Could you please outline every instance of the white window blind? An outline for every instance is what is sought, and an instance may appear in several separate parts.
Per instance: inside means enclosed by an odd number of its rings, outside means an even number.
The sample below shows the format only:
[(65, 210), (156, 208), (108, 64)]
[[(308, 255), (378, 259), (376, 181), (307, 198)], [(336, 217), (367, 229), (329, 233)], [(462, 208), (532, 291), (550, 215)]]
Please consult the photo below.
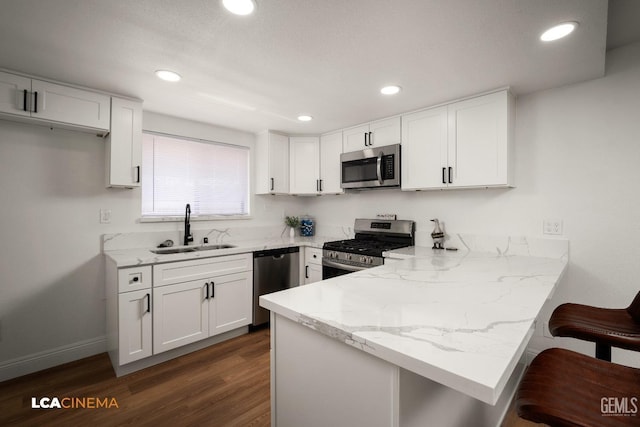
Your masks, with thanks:
[(142, 217), (183, 216), (185, 209), (185, 204), (190, 203), (193, 216), (224, 215), (249, 215), (249, 148), (210, 142), (203, 142), (147, 133), (143, 134), (142, 185)]

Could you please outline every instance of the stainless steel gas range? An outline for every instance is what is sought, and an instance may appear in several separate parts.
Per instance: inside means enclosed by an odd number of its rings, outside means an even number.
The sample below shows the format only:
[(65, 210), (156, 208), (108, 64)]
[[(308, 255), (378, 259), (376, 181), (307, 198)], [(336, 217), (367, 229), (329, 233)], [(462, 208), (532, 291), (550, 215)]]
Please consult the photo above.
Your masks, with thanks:
[(354, 229), (356, 238), (352, 239), (328, 242), (323, 245), (323, 256), (322, 260), (323, 272), (323, 279), (326, 279), (385, 264), (382, 252), (415, 245), (415, 221), (403, 220), (356, 219)]

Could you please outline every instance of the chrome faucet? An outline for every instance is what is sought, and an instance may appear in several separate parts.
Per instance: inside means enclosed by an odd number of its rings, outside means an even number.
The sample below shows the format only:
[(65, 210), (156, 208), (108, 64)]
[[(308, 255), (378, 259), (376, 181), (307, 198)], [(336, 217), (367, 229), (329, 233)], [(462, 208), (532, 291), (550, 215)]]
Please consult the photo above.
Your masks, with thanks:
[(185, 218), (184, 229), (185, 227), (184, 236), (184, 240), (183, 244), (186, 246), (190, 243), (188, 242), (193, 242), (193, 235), (191, 234), (190, 227), (190, 219), (191, 209), (189, 204), (186, 204), (185, 213)]

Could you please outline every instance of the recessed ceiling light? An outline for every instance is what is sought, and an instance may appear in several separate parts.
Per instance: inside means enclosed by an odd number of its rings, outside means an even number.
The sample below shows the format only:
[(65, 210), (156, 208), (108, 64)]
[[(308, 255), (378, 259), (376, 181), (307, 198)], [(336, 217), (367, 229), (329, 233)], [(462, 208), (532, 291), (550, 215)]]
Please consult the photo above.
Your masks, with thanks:
[(256, 5), (253, 0), (223, 0), (222, 2), (225, 8), (232, 13), (238, 15), (242, 15), (242, 16), (251, 14), (255, 9)]
[(399, 93), (401, 89), (399, 86), (393, 85), (389, 85), (391, 86), (386, 86), (381, 89), (380, 92), (385, 95), (393, 95)]
[(565, 22), (551, 28), (547, 30), (540, 36), (540, 40), (545, 41), (552, 41), (560, 39), (568, 35), (573, 32), (576, 27), (578, 26), (578, 22)]
[(181, 76), (178, 74), (172, 71), (166, 70), (157, 70), (155, 73), (157, 77), (165, 81), (172, 82), (176, 82), (181, 80)]
[(296, 118), (300, 121), (307, 122), (312, 120), (313, 118), (312, 116), (306, 115), (300, 115)]

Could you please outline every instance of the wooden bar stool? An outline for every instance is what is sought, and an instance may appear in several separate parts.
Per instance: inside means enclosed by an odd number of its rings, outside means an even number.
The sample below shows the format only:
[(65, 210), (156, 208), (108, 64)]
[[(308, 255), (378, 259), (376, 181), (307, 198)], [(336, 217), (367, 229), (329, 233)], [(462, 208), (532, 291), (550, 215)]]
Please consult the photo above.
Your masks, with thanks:
[(533, 422), (547, 424), (554, 427), (589, 427), (634, 426), (640, 425), (640, 370), (599, 360), (576, 352), (558, 348), (553, 348), (544, 351), (537, 356), (529, 367), (520, 384), (516, 396), (516, 410), (520, 417)]
[(552, 314), (549, 323), (549, 330), (553, 336), (570, 337), (596, 343), (596, 358), (607, 361), (611, 361), (611, 346), (640, 352), (640, 291), (631, 303), (626, 309), (609, 309), (569, 303), (558, 306)]

